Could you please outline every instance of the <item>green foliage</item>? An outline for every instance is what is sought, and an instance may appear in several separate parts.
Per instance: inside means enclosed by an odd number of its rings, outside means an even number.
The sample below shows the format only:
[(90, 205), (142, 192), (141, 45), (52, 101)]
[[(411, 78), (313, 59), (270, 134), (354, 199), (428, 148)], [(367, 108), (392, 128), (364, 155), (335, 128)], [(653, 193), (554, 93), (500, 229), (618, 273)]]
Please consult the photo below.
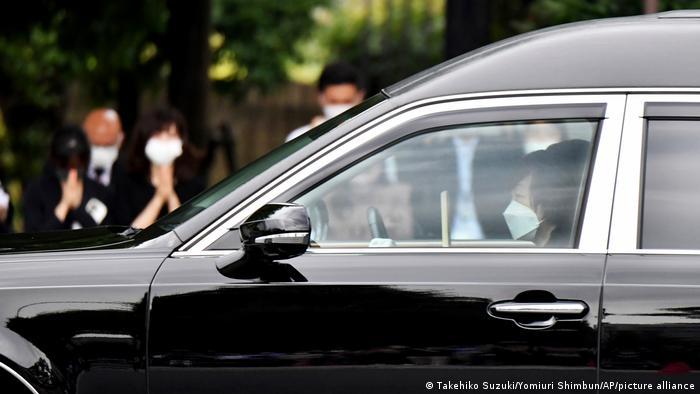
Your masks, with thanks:
[(52, 109), (61, 105), (65, 87), (64, 75), (72, 73), (71, 60), (69, 54), (58, 46), (58, 35), (54, 27), (61, 21), (61, 15), (56, 15), (45, 27), (38, 24), (30, 27), (20, 37), (0, 36), (0, 52), (4, 58), (0, 66), (0, 81), (5, 88), (0, 93), (0, 104), (11, 111), (4, 116), (14, 125), (18, 125), (22, 130), (21, 135), (9, 133), (4, 123), (0, 139), (0, 153), (2, 157), (0, 169), (5, 169), (9, 176), (25, 177), (37, 173), (40, 169), (41, 163), (35, 157), (42, 157), (48, 143), (45, 130), (49, 127)]
[(370, 93), (437, 63), (442, 60), (444, 25), (444, 0), (338, 0), (332, 8), (320, 8), (315, 13), (316, 26), (311, 40), (301, 44), (300, 47), (307, 63), (316, 63), (319, 73), (323, 64), (336, 60), (343, 60), (351, 63), (362, 69), (367, 75)]
[(133, 0), (110, 2), (105, 2), (86, 0), (76, 0), (66, 3), (61, 11), (67, 15), (59, 27), (61, 48), (70, 53), (73, 64), (74, 76), (88, 91), (90, 98), (96, 102), (112, 101), (119, 91), (119, 76), (126, 74), (138, 79), (148, 87), (159, 81), (159, 74), (165, 60), (158, 49), (150, 56), (144, 57), (143, 53), (150, 48), (157, 48), (154, 42), (162, 42), (168, 16), (165, 0)]
[(66, 72), (70, 72), (70, 59), (68, 54), (56, 45), (58, 40), (55, 30), (45, 29), (39, 26), (34, 26), (27, 32), (26, 41), (12, 40), (5, 37), (0, 37), (0, 51), (3, 55), (4, 60), (0, 65), (0, 74), (7, 77), (2, 79), (8, 90), (19, 93), (12, 100), (32, 103), (41, 108), (47, 108), (57, 104), (60, 97), (60, 75)]
[(219, 34), (219, 43), (214, 43), (213, 63), (222, 65), (221, 70), (212, 76), (218, 89), (239, 96), (253, 88), (267, 90), (287, 81), (286, 64), (300, 57), (294, 46), (298, 41), (307, 37), (313, 26), (311, 14), (314, 8), (327, 3), (327, 0), (297, 0), (293, 1), (261, 0), (253, 2), (242, 0), (212, 0), (212, 22), (214, 31)]
[(139, 60), (139, 56), (146, 46), (163, 31), (167, 20), (167, 11), (163, 0), (104, 2), (81, 0), (66, 2), (57, 2), (45, 0), (25, 1), (17, 7), (6, 7), (0, 19), (0, 52), (4, 60), (0, 65), (0, 80), (7, 83), (9, 88), (3, 94), (13, 96), (5, 98), (42, 108), (48, 108), (58, 105), (68, 83), (78, 80), (89, 88), (92, 99), (103, 100), (113, 97), (117, 92), (116, 76), (125, 71), (140, 71), (146, 80), (154, 75), (154, 71), (146, 68)]
[[(535, 0), (530, 8), (532, 17), (529, 29), (591, 19), (610, 17), (635, 15), (643, 13), (643, 0)], [(694, 0), (659, 0), (659, 11), (700, 7), (700, 1)]]

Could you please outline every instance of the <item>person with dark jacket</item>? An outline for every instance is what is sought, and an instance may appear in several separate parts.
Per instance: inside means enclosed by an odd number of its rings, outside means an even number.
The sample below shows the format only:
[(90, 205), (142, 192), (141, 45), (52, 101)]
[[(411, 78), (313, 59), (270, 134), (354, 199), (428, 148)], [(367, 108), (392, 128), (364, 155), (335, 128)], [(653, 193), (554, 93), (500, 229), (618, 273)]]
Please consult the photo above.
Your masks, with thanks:
[(111, 224), (111, 206), (110, 195), (105, 187), (85, 176), (90, 157), (90, 148), (83, 130), (78, 126), (69, 126), (61, 129), (55, 133), (51, 141), (50, 156), (42, 174), (28, 185), (23, 197), (23, 208), (25, 220), (25, 231), (32, 232), (83, 228)]
[(128, 225), (138, 228), (145, 228), (162, 216), (177, 209), (180, 205), (205, 189), (205, 183), (197, 173), (200, 154), (189, 143), (186, 125), (183, 117), (177, 110), (170, 108), (160, 108), (146, 114), (139, 119), (131, 135), (126, 158), (126, 168), (115, 175), (116, 220), (118, 224)]

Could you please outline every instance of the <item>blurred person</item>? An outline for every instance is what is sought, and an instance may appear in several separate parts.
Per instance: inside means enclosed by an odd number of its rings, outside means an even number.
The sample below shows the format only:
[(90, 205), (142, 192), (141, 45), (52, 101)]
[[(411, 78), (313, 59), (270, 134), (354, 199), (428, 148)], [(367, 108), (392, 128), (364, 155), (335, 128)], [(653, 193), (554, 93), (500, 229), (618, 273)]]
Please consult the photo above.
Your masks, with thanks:
[(183, 117), (177, 110), (169, 108), (161, 108), (148, 113), (139, 119), (132, 134), (127, 151), (125, 171), (120, 172), (115, 182), (115, 197), (117, 201), (117, 223), (144, 229), (162, 216), (176, 209), (184, 202), (205, 189), (205, 184), (201, 177), (197, 176), (199, 156), (193, 147), (189, 143), (186, 125)]
[(512, 200), (503, 214), (513, 239), (531, 241), (537, 246), (560, 247), (570, 246), (576, 212), (580, 197), (584, 172), (590, 155), (591, 145), (588, 141), (574, 139), (553, 144), (544, 150), (538, 150), (526, 155), (523, 159), (517, 182), (512, 189)]
[(25, 231), (32, 232), (67, 229), (75, 229), (100, 225), (111, 224), (111, 203), (107, 189), (102, 185), (85, 176), (90, 158), (90, 148), (83, 129), (78, 126), (67, 126), (57, 131), (53, 136), (50, 148), (50, 156), (40, 177), (29, 183), (23, 198), (23, 209), (25, 221)]
[(506, 130), (501, 126), (488, 126), (458, 128), (447, 132), (427, 134), (422, 138), (417, 138), (413, 144), (407, 145), (410, 149), (402, 153), (397, 160), (399, 169), (398, 179), (411, 184), (411, 197), (416, 225), (414, 231), (416, 239), (440, 239), (442, 235), (441, 221), (435, 219), (441, 217), (440, 192), (445, 191), (448, 195), (450, 239), (456, 240), (507, 239), (510, 234), (501, 214), (511, 200), (512, 172), (517, 168), (523, 155), (521, 135)]
[(100, 108), (92, 111), (84, 118), (83, 126), (90, 144), (91, 155), (87, 171), (87, 176), (105, 186), (110, 186), (112, 175), (119, 153), (120, 148), (124, 138), (121, 122), (119, 116), (115, 110), (107, 108)]
[(348, 63), (340, 62), (327, 65), (323, 70), (318, 82), (318, 102), (322, 109), (323, 115), (314, 116), (309, 124), (299, 127), (288, 134), (286, 141), (289, 141), (315, 127), (329, 119), (334, 117), (358, 104), (363, 101), (365, 94), (365, 86), (364, 79), (360, 72)]
[(2, 182), (3, 176), (2, 172), (0, 167), (0, 234), (9, 233), (13, 232), (12, 230), (13, 208), (9, 194)]

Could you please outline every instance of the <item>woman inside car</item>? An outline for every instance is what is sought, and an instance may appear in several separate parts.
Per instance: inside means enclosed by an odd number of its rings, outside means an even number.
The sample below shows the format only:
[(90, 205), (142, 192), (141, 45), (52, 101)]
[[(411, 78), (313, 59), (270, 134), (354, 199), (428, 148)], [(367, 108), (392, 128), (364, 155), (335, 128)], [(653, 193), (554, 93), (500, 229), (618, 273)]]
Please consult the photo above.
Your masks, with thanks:
[(590, 142), (574, 139), (553, 144), (544, 150), (537, 150), (523, 157), (523, 164), (512, 191), (512, 200), (503, 214), (513, 239), (529, 241), (540, 247), (571, 247), (574, 233), (574, 222), (581, 197), (582, 185), (591, 147)]

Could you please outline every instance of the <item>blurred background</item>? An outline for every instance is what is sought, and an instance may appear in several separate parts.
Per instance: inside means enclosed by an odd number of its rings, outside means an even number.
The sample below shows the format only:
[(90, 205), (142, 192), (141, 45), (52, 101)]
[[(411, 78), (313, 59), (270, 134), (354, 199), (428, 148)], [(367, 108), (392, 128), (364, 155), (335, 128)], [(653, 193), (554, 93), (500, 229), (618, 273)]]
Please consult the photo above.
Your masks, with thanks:
[(320, 112), (315, 84), (325, 63), (341, 60), (352, 64), (366, 74), (368, 95), (428, 67), (494, 41), (539, 28), (579, 20), (640, 14), (683, 8), (700, 8), (698, 0), (269, 0), (202, 0), (198, 1), (152, 0), (97, 1), (89, 0), (25, 0), (4, 6), (0, 14), (0, 165), (8, 192), (15, 204), (14, 228), (22, 229), (21, 196), (28, 180), (40, 173), (47, 156), (52, 132), (66, 123), (80, 124), (88, 112), (95, 107), (113, 107), (119, 112), (127, 138), (136, 120), (143, 112), (165, 103), (182, 111), (189, 125), (191, 141), (207, 153), (205, 172), (207, 184), (215, 183), (283, 142), (287, 134)]

